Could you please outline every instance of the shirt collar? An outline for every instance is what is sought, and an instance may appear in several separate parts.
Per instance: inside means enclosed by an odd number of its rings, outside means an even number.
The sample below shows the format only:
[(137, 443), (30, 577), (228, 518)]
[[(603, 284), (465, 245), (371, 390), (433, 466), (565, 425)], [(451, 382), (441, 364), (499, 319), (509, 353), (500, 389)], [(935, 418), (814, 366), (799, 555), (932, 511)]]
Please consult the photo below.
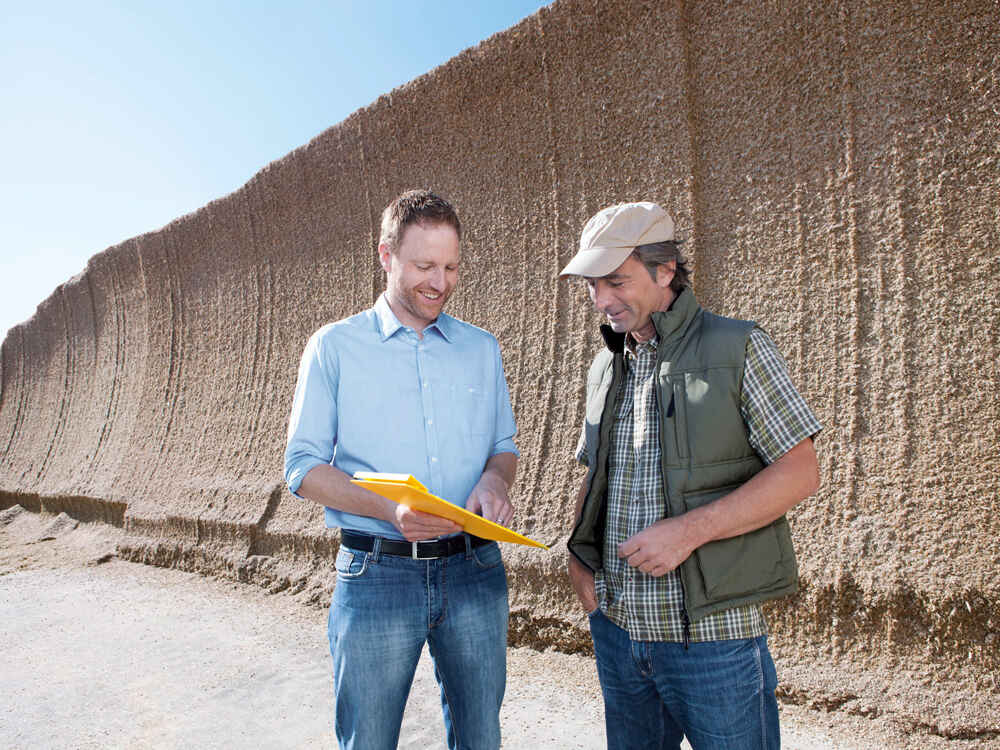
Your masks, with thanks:
[(655, 334), (645, 342), (638, 342), (633, 338), (631, 334), (626, 334), (624, 342), (625, 351), (629, 355), (634, 358), (642, 351), (653, 353), (657, 351), (659, 340), (659, 336)]
[[(373, 307), (380, 335), (383, 342), (389, 339), (400, 329), (408, 329), (398, 319), (389, 305), (383, 292), (376, 301)], [(428, 325), (424, 330), (425, 335), (432, 330), (437, 331), (445, 341), (452, 343), (455, 333), (456, 321), (450, 316), (442, 312), (435, 321)]]

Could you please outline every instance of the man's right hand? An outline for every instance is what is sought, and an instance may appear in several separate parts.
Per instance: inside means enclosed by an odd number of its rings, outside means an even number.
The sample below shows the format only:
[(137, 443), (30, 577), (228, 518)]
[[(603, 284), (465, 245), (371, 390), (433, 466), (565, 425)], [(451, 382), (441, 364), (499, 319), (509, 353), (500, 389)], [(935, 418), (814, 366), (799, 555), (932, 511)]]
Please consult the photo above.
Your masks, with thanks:
[(568, 554), (568, 573), (577, 596), (585, 610), (589, 614), (598, 608), (596, 597), (593, 573), (581, 563), (572, 555), (572, 554)]
[(419, 541), (456, 533), (462, 531), (462, 527), (448, 519), (414, 510), (402, 504), (397, 504), (392, 522), (407, 541)]
[(352, 483), (351, 477), (341, 470), (328, 464), (321, 464), (312, 468), (303, 479), (299, 489), (300, 495), (330, 508), (386, 521), (392, 523), (407, 541), (419, 541), (456, 533), (462, 530), (458, 524), (443, 518), (414, 510)]

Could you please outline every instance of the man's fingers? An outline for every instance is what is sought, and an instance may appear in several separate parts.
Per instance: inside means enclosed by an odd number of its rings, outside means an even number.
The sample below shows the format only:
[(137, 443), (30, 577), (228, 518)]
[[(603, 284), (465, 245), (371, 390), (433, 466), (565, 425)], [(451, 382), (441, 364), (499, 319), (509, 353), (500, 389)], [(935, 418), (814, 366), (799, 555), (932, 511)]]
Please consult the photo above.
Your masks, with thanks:
[[(485, 519), (502, 524), (508, 524), (513, 517), (514, 513), (513, 508), (507, 500), (495, 496), (487, 499), (481, 506), (481, 514)], [(475, 512), (470, 506), (470, 511)]]
[(429, 531), (433, 531), (442, 534), (453, 533), (462, 529), (459, 525), (451, 521), (439, 517), (431, 516), (431, 520), (423, 520), (416, 525), (417, 528), (423, 529)]
[(627, 562), (634, 567), (637, 566), (647, 558), (645, 551), (641, 548), (636, 546), (630, 551), (620, 548), (618, 555), (621, 558), (626, 559)]
[(628, 538), (619, 546), (618, 555), (619, 558), (627, 558), (639, 550), (639, 544), (634, 537)]
[(513, 507), (507, 502), (501, 502), (503, 501), (497, 503), (492, 514), (492, 517), (487, 519), (504, 525), (509, 524), (514, 515)]
[(414, 510), (406, 506), (401, 506), (402, 510), (400, 516), (400, 529), (407, 538), (413, 540), (453, 533), (461, 530), (460, 526), (444, 518)]
[(630, 566), (650, 575), (656, 577), (662, 576), (672, 570), (674, 566), (669, 563), (647, 554), (641, 549), (628, 557), (626, 561)]

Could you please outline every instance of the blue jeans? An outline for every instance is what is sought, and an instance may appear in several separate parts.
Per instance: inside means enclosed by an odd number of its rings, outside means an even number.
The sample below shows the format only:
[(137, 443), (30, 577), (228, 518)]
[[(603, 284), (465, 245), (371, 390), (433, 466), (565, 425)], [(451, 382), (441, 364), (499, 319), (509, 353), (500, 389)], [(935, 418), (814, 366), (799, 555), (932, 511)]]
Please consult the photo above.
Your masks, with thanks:
[(608, 749), (613, 750), (677, 750), (685, 734), (694, 750), (769, 750), (780, 748), (777, 702), (774, 693), (777, 683), (775, 667), (767, 647), (766, 637), (691, 643), (686, 650), (682, 643), (634, 641), (599, 610), (589, 616), (598, 672), (604, 698)]
[(498, 544), (491, 543), (472, 549), (466, 536), (466, 551), (446, 558), (418, 560), (381, 554), (378, 542), (371, 553), (341, 547), (336, 560), (337, 580), (329, 613), (328, 633), (333, 661), (335, 700), (335, 729), (341, 750), (392, 750), (397, 746), (403, 713), (419, 656), (426, 641), (435, 666), (450, 750), (496, 750), (500, 745), (499, 713), (505, 689), (508, 610), (507, 582)]

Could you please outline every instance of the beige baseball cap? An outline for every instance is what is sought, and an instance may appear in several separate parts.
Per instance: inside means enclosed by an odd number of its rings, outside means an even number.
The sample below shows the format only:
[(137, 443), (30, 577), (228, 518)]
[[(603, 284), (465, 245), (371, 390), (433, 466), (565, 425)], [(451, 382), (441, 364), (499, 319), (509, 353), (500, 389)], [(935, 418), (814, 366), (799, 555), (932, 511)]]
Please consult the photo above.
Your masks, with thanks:
[(578, 252), (560, 273), (560, 277), (575, 275), (593, 278), (605, 276), (620, 266), (639, 245), (674, 240), (674, 222), (664, 209), (652, 202), (620, 203), (601, 210), (587, 222), (582, 232)]

